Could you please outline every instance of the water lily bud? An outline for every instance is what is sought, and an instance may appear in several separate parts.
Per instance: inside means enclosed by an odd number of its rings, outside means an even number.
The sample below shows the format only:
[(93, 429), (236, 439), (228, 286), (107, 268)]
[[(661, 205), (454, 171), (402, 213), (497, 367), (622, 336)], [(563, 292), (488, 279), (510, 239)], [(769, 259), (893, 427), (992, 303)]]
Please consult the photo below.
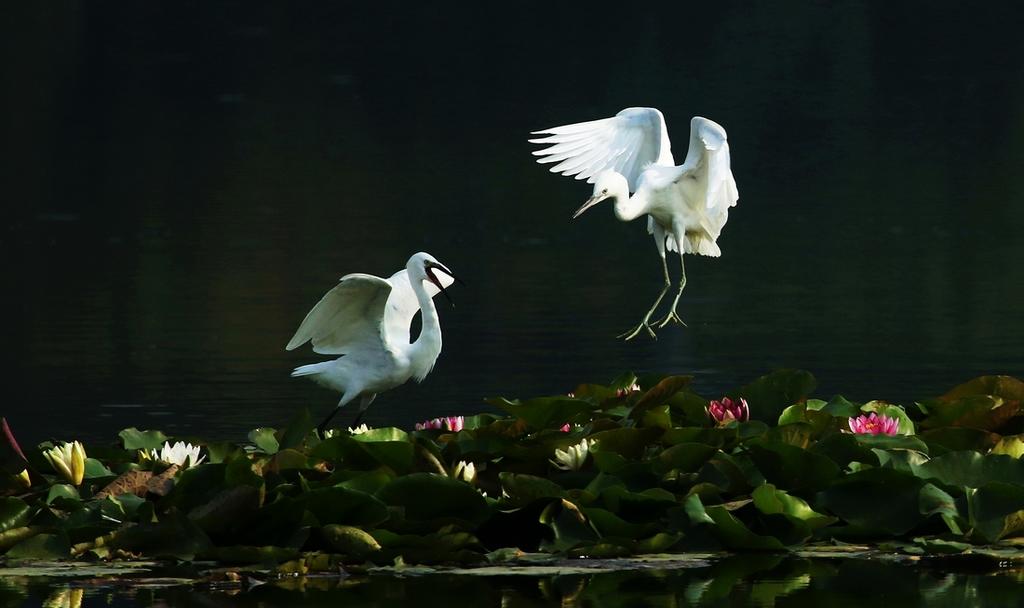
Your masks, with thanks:
[(555, 459), (548, 461), (553, 465), (559, 469), (577, 471), (581, 469), (585, 462), (591, 449), (596, 445), (596, 441), (584, 439), (578, 444), (570, 447), (567, 450), (555, 449)]
[(749, 420), (749, 407), (745, 399), (741, 398), (734, 400), (725, 396), (722, 400), (712, 400), (707, 407), (707, 412), (710, 418), (719, 426), (723, 426), (735, 421), (743, 422)]
[(20, 484), (27, 488), (32, 487), (31, 479), (29, 473), (27, 469), (23, 469), (16, 477), (16, 478)]
[(80, 485), (84, 477), (84, 472), (86, 455), (82, 444), (77, 440), (72, 443), (64, 443), (60, 446), (43, 451), (43, 455), (53, 468), (67, 481), (75, 486)]

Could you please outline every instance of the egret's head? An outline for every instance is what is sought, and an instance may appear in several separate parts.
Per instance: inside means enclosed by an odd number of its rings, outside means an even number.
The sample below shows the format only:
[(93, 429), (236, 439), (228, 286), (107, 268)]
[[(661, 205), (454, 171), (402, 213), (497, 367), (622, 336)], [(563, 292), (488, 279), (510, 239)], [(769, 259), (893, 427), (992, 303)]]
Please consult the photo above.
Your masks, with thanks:
[(435, 273), (440, 272), (450, 277), (455, 281), (461, 284), (464, 283), (458, 278), (447, 268), (439, 262), (431, 255), (424, 252), (420, 252), (411, 257), (406, 267), (410, 277), (413, 281), (429, 281), (437, 287), (450, 303), (454, 305), (442, 282)]
[(573, 219), (575, 219), (588, 209), (598, 203), (609, 198), (621, 196), (628, 196), (629, 189), (628, 184), (624, 176), (617, 172), (612, 170), (607, 170), (598, 174), (594, 182), (593, 195), (573, 214)]

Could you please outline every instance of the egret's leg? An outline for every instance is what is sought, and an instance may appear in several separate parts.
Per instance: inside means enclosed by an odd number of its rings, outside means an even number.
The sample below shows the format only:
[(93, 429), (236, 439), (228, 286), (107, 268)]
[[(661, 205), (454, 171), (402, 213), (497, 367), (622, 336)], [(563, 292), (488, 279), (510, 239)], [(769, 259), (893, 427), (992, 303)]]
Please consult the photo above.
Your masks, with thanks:
[(679, 283), (679, 287), (669, 311), (663, 319), (654, 322), (658, 328), (662, 328), (674, 321), (686, 326), (686, 324), (677, 313), (676, 310), (680, 297), (686, 284), (686, 278), (683, 253), (680, 253), (681, 276)]
[(340, 411), (340, 407), (335, 407), (331, 412), (316, 428), (319, 437), (324, 437), (324, 433), (330, 420)]
[(318, 435), (322, 438), (329, 423), (342, 407), (356, 397), (358, 393), (354, 394), (350, 391), (346, 391), (339, 400), (338, 404), (331, 412), (316, 428)]
[(656, 339), (657, 337), (649, 325), (650, 318), (666, 294), (671, 284), (664, 248), (665, 236), (663, 232), (659, 240), (656, 233), (656, 242), (659, 246), (658, 248), (662, 263), (665, 282), (663, 288), (656, 299), (654, 303), (645, 315), (640, 323), (632, 330), (617, 336), (619, 338), (623, 338), (627, 341), (637, 336), (641, 330), (646, 330), (651, 337)]
[(356, 428), (360, 423), (366, 411), (377, 395), (374, 392), (369, 394), (364, 394), (361, 400), (358, 413), (352, 424), (352, 428)]

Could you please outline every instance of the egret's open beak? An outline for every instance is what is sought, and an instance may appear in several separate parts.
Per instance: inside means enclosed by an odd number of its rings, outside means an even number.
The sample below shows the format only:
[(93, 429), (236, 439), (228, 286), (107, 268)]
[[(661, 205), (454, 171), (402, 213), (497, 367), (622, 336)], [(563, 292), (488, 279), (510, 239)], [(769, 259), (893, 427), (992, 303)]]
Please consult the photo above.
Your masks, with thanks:
[(434, 273), (435, 269), (445, 273), (449, 276), (456, 282), (460, 284), (465, 284), (462, 280), (457, 277), (447, 268), (440, 264), (429, 263), (425, 269), (425, 272), (429, 280), (438, 287), (441, 292), (453, 307), (455, 305), (445, 288)]
[(608, 198), (607, 195), (595, 195), (591, 197), (573, 214), (572, 219), (576, 219), (578, 217), (588, 209), (598, 203)]

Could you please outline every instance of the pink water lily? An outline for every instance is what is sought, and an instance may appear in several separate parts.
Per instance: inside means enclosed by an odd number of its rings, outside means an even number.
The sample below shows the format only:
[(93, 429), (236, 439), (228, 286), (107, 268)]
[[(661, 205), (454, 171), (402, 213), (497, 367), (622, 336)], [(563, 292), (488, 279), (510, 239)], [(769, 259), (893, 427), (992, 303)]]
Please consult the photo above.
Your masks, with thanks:
[(885, 415), (879, 416), (873, 411), (869, 414), (849, 418), (849, 427), (852, 432), (858, 434), (881, 435), (887, 435), (892, 436), (898, 434), (899, 426), (899, 418), (891, 417)]
[(571, 431), (572, 427), (568, 422), (558, 429), (562, 432), (567, 433)]
[(465, 422), (464, 416), (449, 416), (451, 417), (436, 418), (424, 421), (425, 422), (415, 424), (415, 430), (445, 430), (453, 432), (458, 432), (463, 430)]
[(733, 421), (748, 421), (750, 416), (748, 404), (744, 398), (738, 398), (736, 401), (728, 397), (724, 397), (720, 400), (712, 400), (707, 407), (707, 412), (710, 418), (718, 425), (725, 425)]

